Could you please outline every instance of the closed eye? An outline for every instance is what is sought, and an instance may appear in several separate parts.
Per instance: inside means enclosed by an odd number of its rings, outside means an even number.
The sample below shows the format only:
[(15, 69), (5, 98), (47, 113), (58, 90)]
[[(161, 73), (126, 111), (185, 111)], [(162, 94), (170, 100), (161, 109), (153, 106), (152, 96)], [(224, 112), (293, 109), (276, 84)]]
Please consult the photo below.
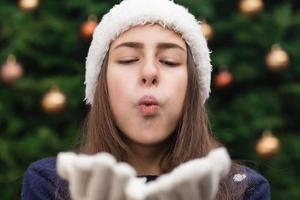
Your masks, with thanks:
[[(130, 60), (118, 61), (118, 63), (127, 65), (128, 64), (132, 63), (136, 61), (138, 61), (138, 59), (133, 59), (135, 60)], [(176, 63), (168, 61), (162, 61), (164, 60), (160, 61), (160, 62), (170, 66), (176, 66), (180, 64), (178, 63)]]
[(168, 61), (161, 61), (161, 62), (166, 64), (167, 65), (172, 66), (176, 66), (180, 64), (178, 63), (176, 63)]
[(133, 59), (135, 60), (128, 60), (118, 61), (118, 63), (122, 64), (126, 64), (124, 65), (129, 64), (133, 62), (138, 61), (138, 59)]

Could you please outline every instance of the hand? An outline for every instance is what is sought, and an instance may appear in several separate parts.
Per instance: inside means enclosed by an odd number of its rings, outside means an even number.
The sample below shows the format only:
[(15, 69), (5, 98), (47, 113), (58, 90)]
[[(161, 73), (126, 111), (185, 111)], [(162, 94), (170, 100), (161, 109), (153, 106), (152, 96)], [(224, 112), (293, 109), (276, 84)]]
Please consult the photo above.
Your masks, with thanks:
[(145, 184), (141, 183), (134, 179), (130, 180), (126, 189), (126, 192), (129, 200), (210, 200), (214, 199), (217, 192), (220, 179), (228, 173), (230, 169), (231, 162), (225, 148), (219, 148), (214, 150), (213, 150), (205, 157), (189, 161), (178, 166), (172, 172), (162, 175), (152, 182)]
[(65, 153), (59, 153), (57, 159), (57, 168), (58, 174), (69, 182), (69, 186), (70, 194), (73, 200), (126, 200), (125, 191), (125, 187), (130, 178), (136, 177), (136, 173), (134, 169), (129, 165), (125, 163), (117, 163), (115, 159), (112, 155), (103, 152), (93, 155), (81, 155), (83, 154), (76, 155), (75, 153), (67, 152)]
[(57, 166), (58, 174), (65, 179), (69, 181), (69, 186), (71, 197), (75, 200), (101, 200), (103, 199), (110, 200), (188, 200), (195, 199), (210, 200), (214, 198), (217, 192), (219, 181), (223, 177), (229, 172), (230, 166), (230, 159), (224, 147), (212, 151), (205, 157), (189, 161), (178, 166), (170, 173), (162, 175), (155, 181), (146, 184), (136, 177), (136, 172), (132, 167), (124, 163), (117, 163), (113, 156), (107, 153), (99, 153), (93, 156), (83, 155), (77, 155), (73, 153), (59, 153), (58, 157)]

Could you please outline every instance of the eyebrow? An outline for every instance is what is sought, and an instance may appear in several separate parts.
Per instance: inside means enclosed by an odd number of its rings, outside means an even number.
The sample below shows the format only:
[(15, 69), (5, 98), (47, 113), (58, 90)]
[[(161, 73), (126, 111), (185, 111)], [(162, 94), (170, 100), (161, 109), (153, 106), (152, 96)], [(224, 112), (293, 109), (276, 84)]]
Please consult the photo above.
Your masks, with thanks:
[[(144, 47), (143, 43), (133, 42), (125, 42), (123, 43), (122, 43), (118, 45), (113, 49), (116, 49), (122, 47), (127, 47), (141, 49)], [(182, 47), (174, 43), (158, 43), (157, 48), (160, 49), (168, 49), (172, 48), (179, 49), (185, 52), (185, 49)]]

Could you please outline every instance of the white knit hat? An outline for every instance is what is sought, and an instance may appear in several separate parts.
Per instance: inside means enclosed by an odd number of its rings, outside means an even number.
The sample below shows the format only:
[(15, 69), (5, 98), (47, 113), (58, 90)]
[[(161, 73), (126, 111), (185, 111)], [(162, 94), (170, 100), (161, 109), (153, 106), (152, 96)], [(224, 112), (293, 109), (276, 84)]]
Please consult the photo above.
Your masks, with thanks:
[(125, 0), (111, 8), (109, 12), (103, 16), (101, 21), (97, 26), (94, 32), (93, 37), (86, 60), (86, 71), (84, 84), (86, 85), (84, 102), (92, 105), (98, 76), (99, 76), (101, 66), (107, 52), (108, 52), (110, 43), (118, 37), (122, 33), (134, 26), (139, 25), (143, 25), (147, 23), (158, 23), (163, 26), (171, 29), (181, 34), (183, 38), (190, 47), (194, 61), (199, 72), (200, 78), (200, 93), (203, 105), (209, 96), (212, 67), (210, 61), (209, 50), (207, 46), (207, 42), (201, 30), (200, 24), (193, 15), (189, 13), (188, 9), (169, 0)]

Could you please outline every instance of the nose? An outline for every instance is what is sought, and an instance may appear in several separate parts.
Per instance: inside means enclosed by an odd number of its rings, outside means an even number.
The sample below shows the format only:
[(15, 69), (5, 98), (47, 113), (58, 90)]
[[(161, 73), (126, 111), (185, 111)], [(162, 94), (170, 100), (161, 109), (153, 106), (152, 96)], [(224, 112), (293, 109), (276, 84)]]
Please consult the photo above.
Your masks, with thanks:
[(152, 60), (146, 61), (144, 65), (141, 68), (141, 75), (140, 79), (141, 85), (149, 87), (158, 85), (159, 81), (159, 70), (157, 66), (155, 66), (155, 62), (153, 58)]

